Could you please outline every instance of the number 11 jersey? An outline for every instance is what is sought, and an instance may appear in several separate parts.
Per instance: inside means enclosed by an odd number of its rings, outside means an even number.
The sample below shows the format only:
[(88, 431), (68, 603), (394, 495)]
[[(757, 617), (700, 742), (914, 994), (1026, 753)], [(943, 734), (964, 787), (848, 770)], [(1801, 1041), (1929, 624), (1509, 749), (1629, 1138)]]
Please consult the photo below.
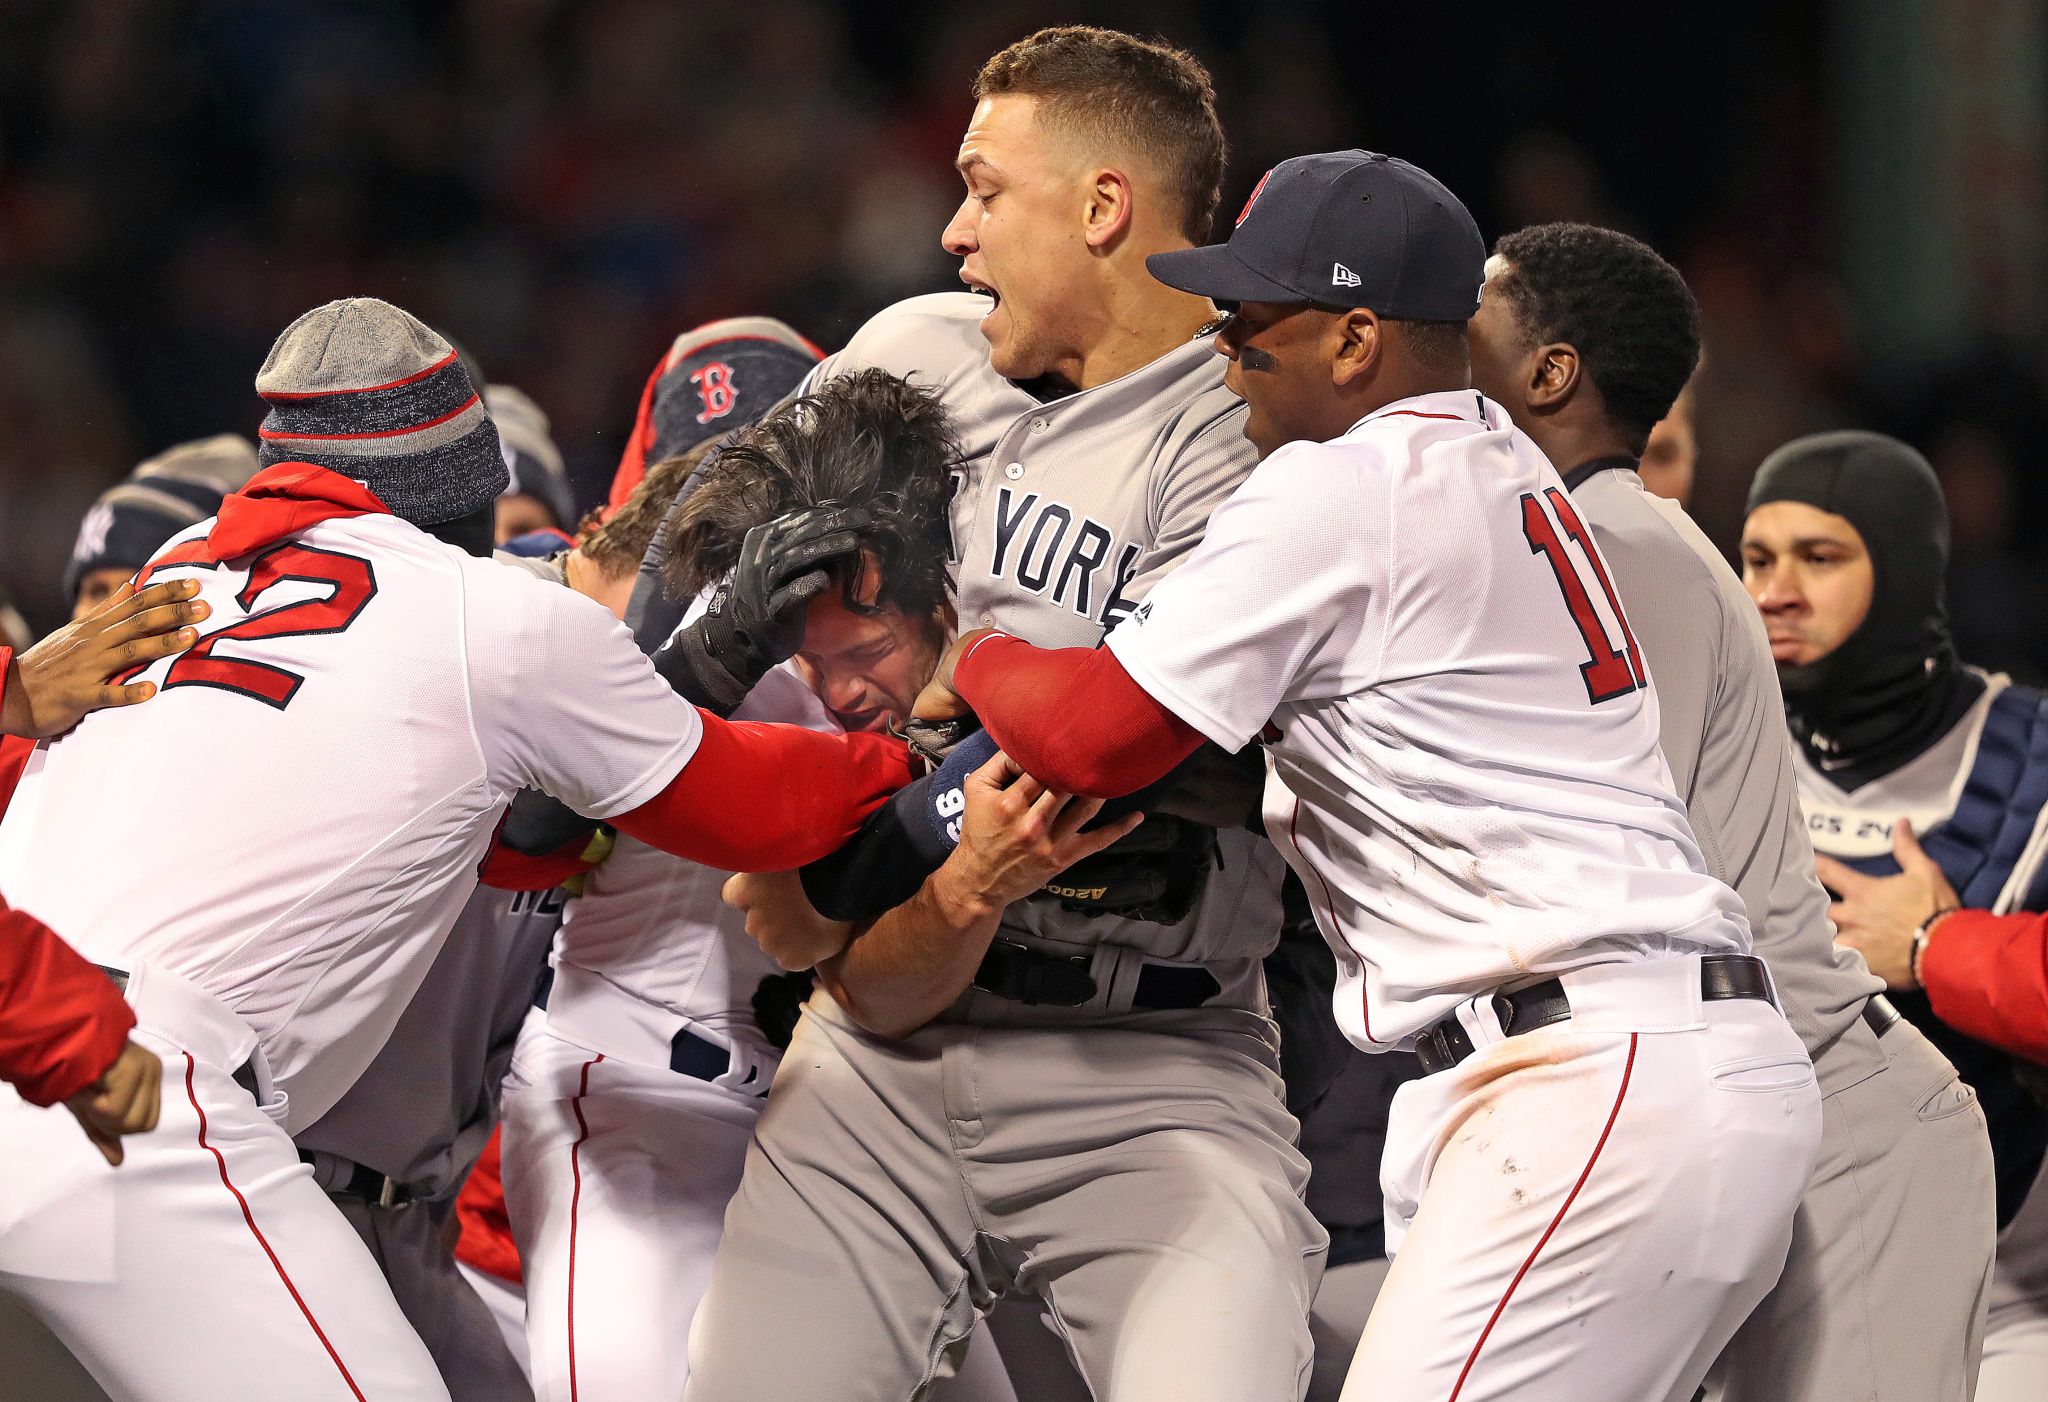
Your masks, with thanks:
[(1203, 543), (1107, 640), (1122, 665), (1155, 699), (1231, 751), (1263, 735), (1272, 759), (1266, 827), (1302, 878), (1319, 923), (1341, 957), (1336, 1017), (1350, 1038), (1370, 1050), (1400, 1044), (1468, 998), (1582, 965), (1674, 953), (1748, 952), (1750, 937), (1736, 894), (1709, 875), (1661, 754), (1654, 694), (1604, 565), (1551, 464), (1498, 406), (1469, 391), (1418, 396), (1384, 407), (1328, 443), (1294, 443), (1272, 454), (1213, 516)]
[(151, 579), (197, 578), (212, 609), (199, 647), (139, 674), (161, 689), (146, 705), (98, 713), (37, 751), (0, 829), (0, 889), (102, 965), (165, 967), (230, 1005), (257, 1033), (296, 1130), (318, 1119), (363, 1071), (389, 1035), (470, 893), (500, 811), (521, 787), (540, 788), (599, 819), (634, 809), (658, 793), (695, 753), (701, 718), (667, 688), (608, 611), (564, 587), (456, 550), (397, 518), (379, 514), (324, 522), (249, 556), (211, 564), (201, 549), (211, 521), (173, 538), (151, 566)]

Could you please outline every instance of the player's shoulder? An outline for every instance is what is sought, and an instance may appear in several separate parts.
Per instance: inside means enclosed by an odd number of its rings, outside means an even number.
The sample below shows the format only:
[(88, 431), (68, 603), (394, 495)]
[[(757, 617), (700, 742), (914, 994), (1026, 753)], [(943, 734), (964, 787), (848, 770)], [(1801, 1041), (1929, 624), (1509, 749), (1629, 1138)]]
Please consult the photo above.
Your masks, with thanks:
[(835, 371), (872, 367), (905, 376), (942, 379), (964, 367), (988, 363), (988, 345), (979, 328), (991, 305), (987, 296), (962, 291), (920, 295), (893, 304), (872, 316), (829, 362)]
[(1704, 589), (1720, 598), (1732, 587), (1740, 593), (1739, 579), (1698, 526), (1678, 505), (1648, 492), (1634, 473), (1607, 469), (1593, 474), (1569, 490), (1572, 502), (1591, 528), (1603, 554), (1616, 564), (1638, 563), (1645, 577), (1664, 581), (1663, 587), (1679, 592)]

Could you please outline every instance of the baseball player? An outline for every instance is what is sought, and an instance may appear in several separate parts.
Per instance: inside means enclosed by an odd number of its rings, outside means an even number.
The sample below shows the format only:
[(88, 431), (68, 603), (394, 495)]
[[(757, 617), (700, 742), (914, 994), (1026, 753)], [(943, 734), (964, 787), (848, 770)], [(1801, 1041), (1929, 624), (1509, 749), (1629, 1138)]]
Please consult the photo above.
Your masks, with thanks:
[(767, 406), (780, 400), (824, 355), (818, 347), (785, 323), (769, 317), (747, 316), (713, 321), (679, 334), (649, 375), (614, 478), (607, 510), (620, 509), (651, 465), (681, 456), (699, 444), (747, 424)]
[(171, 536), (217, 513), (222, 497), (240, 487), (258, 468), (256, 448), (238, 434), (223, 434), (177, 445), (138, 465), (127, 477), (101, 495), (83, 517), (64, 576), (64, 592), (72, 602), (74, 618), (83, 618), (99, 609)]
[[(288, 1138), (329, 1111), (384, 1042), (461, 906), (500, 812), (515, 790), (539, 785), (626, 832), (726, 866), (789, 866), (831, 849), (908, 770), (895, 742), (726, 723), (683, 704), (598, 605), (438, 542), (428, 531), (483, 541), (506, 474), (495, 432), (446, 342), (397, 308), (360, 298), (315, 309), (282, 334), (257, 381), (272, 408), (262, 431), (266, 467), (210, 521), (174, 538), (144, 574), (198, 578), (214, 624), (191, 652), (151, 667), (158, 704), (88, 721), (36, 754), (0, 833), (0, 889), (59, 928), (126, 989), (143, 1043), (165, 1060), (173, 1087), (158, 1132), (139, 1140), (119, 1175), (86, 1162), (30, 1112), (5, 1115), (26, 1167), (0, 1185), (0, 1287), (24, 1301), (115, 1395), (197, 1400), (235, 1392), (255, 1368), (279, 1396), (443, 1399), (448, 1394), (361, 1243), (320, 1191)], [(738, 790), (761, 796), (741, 811), (722, 800)]]
[(1709, 1395), (1760, 1402), (1967, 1399), (1975, 1374), (1994, 1233), (1991, 1164), (1981, 1113), (1952, 1065), (1887, 1002), (1858, 958), (1834, 946), (1802, 819), (1769, 647), (1753, 606), (1718, 551), (1681, 511), (1647, 493), (1632, 467), (1652, 424), (1665, 417), (1698, 359), (1698, 311), (1679, 273), (1644, 244), (1611, 230), (1553, 223), (1506, 236), (1489, 262), (1481, 307), (1469, 326), (1475, 387), (1503, 406), (1560, 470), (1575, 510), (1596, 540), (1658, 693), (1661, 747), (1711, 870), (1739, 893), (1787, 1017), (1812, 1055), (1823, 1098), (1823, 1151), (1801, 1203), (1784, 1278), (1733, 1339)]
[(485, 404), (499, 433), (510, 481), (494, 507), (494, 542), (501, 547), (520, 536), (550, 530), (568, 541), (578, 521), (562, 455), (551, 437), (548, 417), (530, 397), (514, 386), (494, 384), (484, 387)]
[[(2048, 696), (1959, 662), (1946, 625), (1947, 514), (1939, 484), (1924, 458), (1906, 444), (1875, 433), (1846, 432), (1797, 439), (1767, 457), (1752, 484), (1743, 538), (1744, 575), (1776, 657), (1793, 738), (1799, 791), (1824, 884), (1853, 901), (1870, 877), (1894, 874), (1909, 825), (1965, 904), (1997, 912), (2048, 909), (2043, 776), (2048, 776), (2035, 738), (2048, 715)], [(1996, 1170), (1998, 1239), (1976, 1396), (1996, 1402), (2038, 1397), (2048, 1385), (2048, 1195), (2043, 1166), (2048, 1114), (2038, 1097), (2039, 1071), (1942, 1023), (1919, 990), (1895, 991), (1896, 1003), (1962, 1071), (1984, 1105)], [(1836, 921), (1852, 934), (1857, 925), (1837, 906)]]
[[(567, 908), (544, 1010), (521, 1036), (506, 1091), (505, 1188), (527, 1287), (529, 1347), (540, 1398), (677, 1396), (687, 1375), (687, 1341), (749, 1140), (780, 1055), (753, 1007), (758, 986), (778, 972), (717, 893), (728, 875), (623, 838)], [(849, 579), (859, 598), (828, 590), (798, 623), (794, 661), (765, 671), (727, 652), (748, 693), (735, 716), (808, 725), (819, 730), (882, 729), (906, 716), (948, 637), (945, 510), (957, 448), (932, 396), (892, 377), (871, 372), (835, 379), (729, 440), (680, 506), (669, 536), (676, 592), (691, 597), (727, 576), (720, 609), (744, 613), (775, 592), (753, 576), (787, 573), (779, 553), (742, 549), (747, 534), (778, 516), (828, 504), (859, 513), (858, 546), (869, 565)], [(768, 620), (734, 618), (743, 633)]]
[(1428, 1073), (1395, 1095), (1382, 1170), (1393, 1264), (1361, 1341), (1344, 1396), (1684, 1401), (1780, 1271), (1820, 1136), (1820, 1101), (1806, 1052), (1777, 1008), (1734, 892), (1710, 875), (1658, 752), (1655, 695), (1603, 559), (1546, 458), (1468, 383), (1464, 320), (1477, 308), (1484, 248), (1463, 205), (1421, 170), (1383, 155), (1354, 151), (1292, 159), (1270, 171), (1227, 244), (1151, 257), (1155, 276), (1235, 308), (1217, 339), (1262, 464), (1214, 518), (1195, 554), (1098, 650), (1041, 651), (995, 631), (965, 635), (939, 673), (976, 710), (1010, 760), (1055, 790), (1108, 795), (1151, 782), (1206, 737), (1234, 750), (1264, 735), (1274, 774), (1265, 812), (1340, 958), (1336, 1017), (1359, 1047), (1415, 1046)]
[[(447, 1237), (456, 1195), (498, 1122), (499, 1094), (520, 1028), (532, 1004), (567, 897), (559, 888), (498, 890), (486, 884), (472, 894), (379, 1055), (329, 1112), (295, 1138), (302, 1159), (373, 1253), (400, 1306), (433, 1356), (454, 1398), (487, 1402), (531, 1396), (525, 1378), (523, 1324), (518, 1352), (510, 1350), (485, 1302), (460, 1276)], [(642, 497), (673, 498), (677, 475), (656, 471), (621, 511), (586, 530), (582, 543), (539, 564), (507, 560), (622, 613), (659, 515)]]
[[(1199, 886), (1179, 920), (1067, 910), (1054, 895), (1018, 900), (1047, 860), (1071, 862), (1073, 809), (1064, 827), (991, 769), (976, 791), (973, 848), (825, 963), (755, 1135), (692, 1341), (690, 1397), (911, 1398), (945, 1372), (996, 1295), (1042, 1300), (1096, 1397), (1271, 1398), (1297, 1395), (1310, 1356), (1307, 1315), (1326, 1239), (1300, 1200), (1305, 1170), (1281, 1096), (1258, 962), (1277, 938), (1280, 865), (1271, 845), (1242, 830), (1198, 834), (1183, 889)], [(1204, 238), (1218, 193), (1223, 145), (1207, 74), (1187, 55), (1104, 30), (1070, 27), (1034, 33), (985, 64), (958, 163), (968, 193), (942, 238), (975, 294), (917, 297), (879, 313), (813, 379), (876, 366), (938, 390), (965, 451), (949, 529), (962, 626), (998, 622), (1048, 643), (1092, 644), (1188, 556), (1213, 509), (1252, 468), (1238, 403), (1222, 387), (1219, 362), (1192, 339), (1214, 308), (1149, 280), (1141, 256)], [(733, 892), (768, 936), (770, 884), (740, 880)]]

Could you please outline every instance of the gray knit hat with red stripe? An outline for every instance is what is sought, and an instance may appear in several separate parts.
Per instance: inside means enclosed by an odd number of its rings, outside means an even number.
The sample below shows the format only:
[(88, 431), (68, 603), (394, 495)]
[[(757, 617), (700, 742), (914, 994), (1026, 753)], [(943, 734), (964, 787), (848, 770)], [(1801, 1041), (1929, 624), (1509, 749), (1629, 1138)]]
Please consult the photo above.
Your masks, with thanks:
[(366, 486), (400, 517), (422, 527), (457, 520), (489, 507), (510, 481), (496, 428), (449, 342), (402, 309), (372, 297), (333, 301), (301, 316), (279, 336), (256, 379), (256, 390), (270, 406), (260, 431), (262, 465), (302, 461), (331, 469)]

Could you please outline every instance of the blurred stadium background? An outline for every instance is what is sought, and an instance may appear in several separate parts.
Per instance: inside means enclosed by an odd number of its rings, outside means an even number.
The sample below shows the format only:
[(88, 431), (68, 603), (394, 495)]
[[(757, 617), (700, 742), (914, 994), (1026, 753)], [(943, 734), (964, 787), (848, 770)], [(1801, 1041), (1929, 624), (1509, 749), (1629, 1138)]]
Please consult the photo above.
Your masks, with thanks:
[(57, 583), (80, 517), (96, 492), (169, 443), (257, 423), (251, 379), (276, 331), (312, 304), (357, 292), (391, 298), (465, 342), (493, 379), (525, 388), (549, 414), (585, 505), (601, 498), (647, 368), (678, 329), (717, 315), (770, 312), (831, 347), (891, 298), (956, 285), (936, 236), (960, 195), (950, 164), (980, 59), (1041, 24), (1083, 20), (1167, 36), (1214, 70), (1233, 149), (1223, 204), (1232, 212), (1264, 168), (1291, 153), (1363, 144), (1414, 159), (1462, 193), (1490, 238), (1532, 221), (1584, 218), (1640, 233), (1680, 264), (1705, 306), (1709, 357), (1694, 390), (1701, 461), (1693, 509), (1719, 541), (1732, 545), (1750, 472), (1769, 448), (1802, 431), (1851, 424), (1898, 432), (1929, 452), (1949, 489), (1957, 547), (1952, 600), (1964, 656), (2040, 678), (2048, 668), (2048, 8), (2038, 0), (1727, 0), (1714, 6), (1153, 0), (1094, 4), (655, 0), (0, 0), (0, 583), (40, 629), (66, 613)]

